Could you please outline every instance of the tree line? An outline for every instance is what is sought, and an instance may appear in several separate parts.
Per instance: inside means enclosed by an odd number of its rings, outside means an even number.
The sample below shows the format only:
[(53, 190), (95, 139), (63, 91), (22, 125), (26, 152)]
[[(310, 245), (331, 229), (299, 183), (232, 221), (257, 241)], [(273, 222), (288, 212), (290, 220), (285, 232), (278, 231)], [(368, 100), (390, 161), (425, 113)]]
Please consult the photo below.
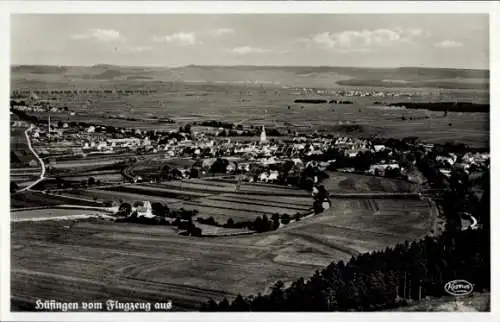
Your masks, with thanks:
[(254, 220), (238, 221), (234, 221), (231, 217), (227, 219), (226, 223), (222, 224), (218, 222), (211, 216), (207, 218), (199, 217), (195, 220), (199, 222), (199, 223), (209, 225), (226, 228), (245, 229), (253, 230), (258, 233), (276, 230), (280, 227), (280, 223), (283, 224), (287, 224), (291, 222), (291, 220), (300, 221), (302, 217), (307, 215), (310, 213), (300, 213), (298, 212), (293, 215), (285, 214), (281, 214), (275, 213), (270, 218), (265, 214), (261, 216), (257, 216)]
[(482, 104), (467, 102), (421, 102), (423, 103), (415, 102), (406, 102), (402, 103), (392, 103), (388, 106), (397, 106), (395, 107), (403, 106), (409, 109), (426, 109), (432, 111), (440, 111), (463, 112), (479, 112), (488, 113), (490, 109), (490, 104)]

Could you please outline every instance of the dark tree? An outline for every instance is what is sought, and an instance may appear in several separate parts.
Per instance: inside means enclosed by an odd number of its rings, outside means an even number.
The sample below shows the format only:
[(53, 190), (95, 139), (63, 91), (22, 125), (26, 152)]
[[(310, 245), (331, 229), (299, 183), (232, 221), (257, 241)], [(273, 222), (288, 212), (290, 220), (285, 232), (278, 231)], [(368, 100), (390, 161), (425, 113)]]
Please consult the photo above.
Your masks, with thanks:
[(199, 170), (198, 168), (192, 167), (190, 171), (190, 177), (193, 178), (199, 178)]
[(226, 224), (224, 225), (228, 228), (230, 228), (234, 227), (234, 222), (232, 218), (228, 218)]
[(225, 297), (218, 305), (218, 310), (221, 311), (229, 311), (230, 307), (229, 302)]
[(291, 219), (290, 217), (291, 216), (287, 214), (283, 214), (282, 216), (281, 214), (281, 223), (286, 225), (287, 224), (289, 223)]
[(96, 183), (96, 179), (93, 177), (89, 177), (88, 180), (88, 185), (91, 186), (95, 184)]
[(229, 165), (229, 161), (225, 159), (219, 158), (212, 164), (211, 168), (211, 172), (216, 173), (226, 173), (227, 166)]
[(122, 203), (119, 207), (118, 214), (124, 216), (130, 216), (132, 210), (132, 206), (128, 203)]
[(258, 232), (262, 232), (264, 231), (264, 227), (262, 218), (259, 215), (255, 220), (253, 224), (253, 226), (254, 230)]
[(230, 310), (233, 311), (248, 311), (250, 307), (248, 303), (241, 295), (242, 294), (238, 294), (238, 295), (231, 304), (230, 306)]
[(168, 206), (164, 205), (161, 203), (157, 202), (153, 202), (151, 205), (153, 214), (157, 216), (164, 217), (168, 215), (169, 211), (169, 210)]
[(210, 312), (214, 312), (217, 311), (218, 307), (218, 304), (212, 299), (211, 299), (206, 303), (202, 304), (200, 311)]

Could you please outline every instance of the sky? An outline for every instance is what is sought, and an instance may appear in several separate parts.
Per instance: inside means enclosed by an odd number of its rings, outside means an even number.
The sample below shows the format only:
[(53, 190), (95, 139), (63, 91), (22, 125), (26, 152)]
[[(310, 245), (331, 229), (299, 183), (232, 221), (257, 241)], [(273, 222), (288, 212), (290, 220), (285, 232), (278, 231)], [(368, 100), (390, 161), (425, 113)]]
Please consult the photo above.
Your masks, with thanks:
[(405, 66), (485, 69), (489, 69), (489, 28), (488, 15), (440, 14), (207, 14), (152, 14), (137, 15), (83, 14), (35, 15), (11, 15), (11, 65), (29, 64), (87, 66), (102, 64), (137, 66), (164, 66), (169, 67), (189, 65), (263, 65), (377, 67), (401, 67)]

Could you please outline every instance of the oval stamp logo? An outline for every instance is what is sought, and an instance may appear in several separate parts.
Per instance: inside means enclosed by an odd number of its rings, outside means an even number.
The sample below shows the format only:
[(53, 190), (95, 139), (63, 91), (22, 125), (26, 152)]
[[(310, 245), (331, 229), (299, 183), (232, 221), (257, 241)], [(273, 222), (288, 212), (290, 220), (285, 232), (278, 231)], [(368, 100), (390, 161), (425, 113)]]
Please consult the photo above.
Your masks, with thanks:
[(473, 284), (465, 280), (454, 280), (447, 283), (446, 283), (444, 287), (445, 291), (451, 295), (456, 296), (463, 296), (472, 293), (473, 289)]

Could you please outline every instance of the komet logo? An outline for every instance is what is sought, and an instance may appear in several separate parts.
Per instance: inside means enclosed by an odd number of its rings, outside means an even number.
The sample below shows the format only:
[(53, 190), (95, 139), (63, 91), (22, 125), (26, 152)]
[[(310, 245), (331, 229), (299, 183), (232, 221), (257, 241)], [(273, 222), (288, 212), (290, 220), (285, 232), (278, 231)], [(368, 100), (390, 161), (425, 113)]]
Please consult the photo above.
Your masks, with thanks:
[(473, 284), (465, 280), (454, 280), (447, 283), (446, 283), (444, 287), (445, 291), (451, 295), (458, 296), (463, 296), (472, 293), (473, 289)]

